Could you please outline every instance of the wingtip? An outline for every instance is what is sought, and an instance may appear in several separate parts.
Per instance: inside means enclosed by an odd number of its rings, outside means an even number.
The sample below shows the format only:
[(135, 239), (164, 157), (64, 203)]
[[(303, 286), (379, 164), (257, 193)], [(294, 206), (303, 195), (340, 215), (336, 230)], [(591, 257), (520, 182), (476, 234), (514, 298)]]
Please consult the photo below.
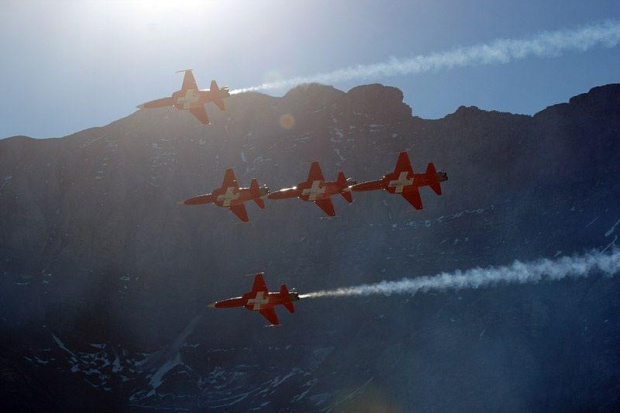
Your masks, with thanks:
[(186, 201), (177, 201), (176, 204), (179, 205), (186, 205), (185, 202)]
[(142, 109), (144, 108), (144, 104), (140, 104), (135, 107), (138, 109)]
[(215, 308), (215, 303), (212, 303), (208, 305), (208, 308)]

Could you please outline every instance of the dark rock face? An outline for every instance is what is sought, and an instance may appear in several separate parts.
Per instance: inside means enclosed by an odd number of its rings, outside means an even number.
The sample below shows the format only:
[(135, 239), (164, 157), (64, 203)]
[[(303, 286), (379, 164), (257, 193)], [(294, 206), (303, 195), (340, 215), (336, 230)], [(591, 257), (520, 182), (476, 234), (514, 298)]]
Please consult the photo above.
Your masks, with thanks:
[[(620, 84), (598, 87), (530, 117), (464, 107), (438, 121), (413, 117), (399, 89), (377, 85), (358, 86), (346, 93), (327, 86), (313, 84), (297, 87), (280, 99), (250, 92), (229, 98), (226, 113), (207, 107), (212, 124), (205, 127), (186, 113), (170, 109), (140, 111), (105, 127), (89, 129), (61, 139), (36, 140), (19, 136), (0, 141), (0, 299), (2, 344), (0, 395), (7, 406), (29, 410), (139, 410), (149, 408), (181, 408), (212, 411), (306, 411), (329, 410), (368, 411), (615, 410), (619, 407), (620, 365), (620, 281), (596, 277), (550, 284), (494, 287), (490, 289), (401, 296), (299, 301), (294, 316), (278, 310), (284, 328), (264, 329), (260, 316), (239, 310), (205, 312), (206, 303), (246, 292), (252, 280), (242, 275), (264, 271), (271, 290), (285, 283), (301, 292), (471, 268), (615, 247), (620, 229)], [(295, 185), (307, 177), (307, 161), (320, 160), (327, 179), (335, 179), (338, 169), (360, 181), (376, 179), (393, 168), (400, 150), (408, 150), (415, 170), (423, 171), (429, 161), (449, 173), (442, 197), (422, 188), (425, 210), (414, 212), (402, 198), (384, 193), (358, 193), (352, 206), (334, 198), (337, 218), (325, 220), (319, 207), (297, 200), (268, 201), (266, 210), (247, 204), (251, 224), (239, 224), (234, 214), (214, 206), (179, 206), (175, 202), (220, 187), (226, 167), (233, 167), (243, 187), (254, 177), (274, 190)]]

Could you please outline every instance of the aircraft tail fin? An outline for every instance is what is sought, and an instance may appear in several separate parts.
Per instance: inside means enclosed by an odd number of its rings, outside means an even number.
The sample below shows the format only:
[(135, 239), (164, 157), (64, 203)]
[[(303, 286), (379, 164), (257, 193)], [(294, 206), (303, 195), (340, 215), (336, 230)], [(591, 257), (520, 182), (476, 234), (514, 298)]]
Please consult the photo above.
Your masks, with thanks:
[[(291, 313), (295, 313), (295, 309), (294, 306), (292, 302), (287, 302), (283, 303), (284, 307)], [(289, 292), (286, 286), (287, 285), (282, 284), (281, 287), (280, 292), (281, 296), (285, 297), (289, 297)]]
[[(225, 111), (226, 110), (225, 105), (223, 100), (223, 96), (217, 83), (215, 80), (212, 80), (210, 87), (210, 92), (213, 96), (213, 103), (215, 103), (221, 111)], [(228, 93), (227, 91), (226, 94)]]
[(340, 171), (338, 174), (337, 183), (338, 187), (342, 190), (340, 192), (343, 197), (348, 203), (352, 203), (353, 199), (352, 200), (352, 195), (350, 191), (344, 191), (349, 185), (349, 184), (345, 175), (344, 176), (344, 172)]
[(250, 193), (254, 201), (261, 209), (265, 209), (265, 204), (263, 199), (260, 198), (261, 195), (259, 186), (257, 178), (253, 178), (251, 182), (250, 189)]
[(438, 195), (442, 195), (442, 191), (440, 182), (436, 180), (437, 172), (437, 171), (433, 163), (429, 163), (427, 167), (426, 174), (427, 176), (431, 178), (431, 183), (429, 185), (434, 192)]

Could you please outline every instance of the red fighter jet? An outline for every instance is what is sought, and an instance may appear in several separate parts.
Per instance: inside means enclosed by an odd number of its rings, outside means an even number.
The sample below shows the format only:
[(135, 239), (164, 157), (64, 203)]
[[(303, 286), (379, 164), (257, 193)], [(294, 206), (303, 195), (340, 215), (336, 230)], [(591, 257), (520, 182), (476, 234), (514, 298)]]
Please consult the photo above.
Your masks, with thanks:
[(414, 174), (407, 152), (400, 152), (398, 160), (394, 172), (384, 176), (381, 180), (361, 183), (351, 187), (350, 190), (355, 191), (367, 191), (384, 189), (390, 193), (401, 195), (418, 210), (424, 209), (418, 188), (424, 186), (430, 186), (437, 195), (441, 195), (442, 192), (440, 183), (445, 181), (449, 178), (445, 172), (437, 171), (433, 163), (428, 164), (426, 172), (422, 174)]
[(204, 105), (209, 102), (215, 103), (220, 110), (224, 111), (225, 107), (223, 99), (230, 96), (230, 94), (227, 87), (219, 88), (215, 80), (211, 82), (210, 90), (204, 91), (199, 90), (193, 75), (191, 69), (180, 71), (185, 73), (181, 90), (177, 91), (170, 97), (155, 100), (136, 106), (140, 109), (145, 108), (155, 108), (173, 106), (179, 110), (187, 110), (203, 124), (209, 124), (209, 120)]
[(263, 273), (257, 273), (255, 277), (252, 289), (241, 297), (233, 298), (213, 303), (208, 307), (219, 308), (244, 307), (249, 310), (257, 311), (267, 319), (271, 325), (279, 325), (279, 321), (274, 307), (278, 305), (282, 305), (291, 313), (295, 313), (293, 302), (299, 300), (299, 294), (295, 292), (289, 292), (285, 284), (282, 285), (278, 293), (269, 292), (263, 277)]
[(347, 179), (343, 172), (339, 172), (337, 181), (333, 182), (326, 182), (318, 162), (312, 162), (309, 174), (306, 181), (298, 184), (296, 187), (282, 189), (269, 195), (268, 199), (281, 199), (298, 197), (303, 200), (313, 202), (317, 205), (329, 216), (336, 216), (330, 196), (339, 194), (343, 196), (348, 203), (352, 203), (352, 196), (350, 192), (344, 190), (355, 183), (351, 178)]
[(238, 182), (235, 176), (233, 169), (227, 169), (222, 186), (216, 189), (212, 193), (202, 195), (178, 202), (181, 205), (196, 205), (213, 203), (218, 206), (229, 208), (242, 222), (248, 222), (249, 220), (244, 203), (247, 201), (254, 201), (260, 208), (265, 209), (264, 198), (269, 192), (267, 185), (259, 186), (257, 179), (252, 179), (251, 184), (249, 188), (239, 188)]

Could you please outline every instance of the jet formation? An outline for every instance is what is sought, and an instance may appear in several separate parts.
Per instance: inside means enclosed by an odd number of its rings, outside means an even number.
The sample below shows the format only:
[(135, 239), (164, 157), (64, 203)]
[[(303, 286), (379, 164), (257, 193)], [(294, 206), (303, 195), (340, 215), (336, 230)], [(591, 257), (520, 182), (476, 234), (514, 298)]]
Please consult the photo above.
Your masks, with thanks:
[(187, 110), (203, 124), (209, 124), (209, 120), (205, 108), (205, 104), (212, 101), (221, 111), (225, 111), (225, 105), (223, 99), (230, 96), (229, 91), (227, 87), (219, 88), (215, 80), (212, 81), (209, 90), (203, 91), (199, 90), (191, 69), (187, 69), (177, 72), (179, 73), (184, 72), (184, 79), (181, 89), (173, 93), (171, 97), (167, 97), (147, 102), (137, 106), (140, 109), (146, 109), (173, 106), (179, 110)]
[[(339, 171), (336, 181), (326, 181), (318, 162), (312, 162), (307, 179), (293, 187), (283, 188), (271, 194), (267, 185), (259, 186), (257, 179), (252, 179), (249, 188), (241, 188), (232, 168), (226, 169), (222, 186), (209, 193), (200, 195), (178, 202), (182, 205), (195, 205), (212, 204), (230, 209), (243, 223), (249, 221), (245, 203), (253, 200), (261, 209), (265, 209), (265, 199), (276, 200), (295, 198), (314, 203), (330, 218), (336, 215), (331, 196), (341, 195), (349, 204), (353, 202), (352, 193), (381, 190), (400, 195), (417, 210), (423, 209), (419, 188), (428, 186), (438, 195), (442, 194), (441, 183), (447, 181), (448, 177), (445, 172), (437, 171), (433, 163), (428, 163), (425, 173), (414, 173), (408, 154), (404, 151), (399, 154), (394, 171), (377, 180), (359, 183)], [(140, 104), (138, 108), (143, 109), (173, 106), (179, 110), (187, 110), (204, 125), (210, 124), (205, 107), (206, 103), (212, 102), (223, 112), (225, 109), (224, 98), (231, 96), (227, 87), (220, 88), (214, 79), (211, 83), (210, 90), (199, 91), (191, 69), (181, 71), (184, 75), (182, 87), (171, 96)], [(256, 273), (251, 291), (241, 296), (213, 303), (209, 307), (220, 308), (243, 307), (249, 310), (258, 312), (269, 321), (271, 327), (280, 325), (275, 306), (282, 305), (291, 313), (296, 312), (293, 303), (301, 298), (296, 291), (289, 292), (287, 286), (283, 284), (278, 292), (269, 292), (262, 273)]]
[(255, 201), (260, 208), (265, 209), (264, 199), (277, 200), (291, 198), (299, 198), (305, 201), (314, 203), (322, 209), (328, 217), (332, 217), (336, 215), (331, 196), (340, 194), (349, 204), (353, 201), (352, 192), (361, 192), (379, 190), (384, 190), (391, 194), (401, 195), (417, 210), (423, 209), (419, 188), (428, 186), (438, 195), (442, 194), (441, 183), (448, 180), (447, 174), (442, 171), (437, 171), (433, 163), (429, 163), (425, 173), (414, 173), (410, 160), (406, 152), (400, 152), (394, 171), (385, 175), (379, 180), (358, 183), (340, 171), (336, 181), (326, 181), (318, 162), (312, 162), (307, 179), (296, 186), (281, 189), (271, 193), (266, 185), (259, 187), (257, 180), (253, 179), (249, 188), (239, 188), (236, 178), (232, 169), (226, 170), (224, 182), (221, 188), (215, 190), (210, 194), (201, 195), (179, 202), (182, 205), (195, 205), (213, 203), (222, 207), (227, 207), (243, 222), (249, 221), (244, 204), (247, 201)]

